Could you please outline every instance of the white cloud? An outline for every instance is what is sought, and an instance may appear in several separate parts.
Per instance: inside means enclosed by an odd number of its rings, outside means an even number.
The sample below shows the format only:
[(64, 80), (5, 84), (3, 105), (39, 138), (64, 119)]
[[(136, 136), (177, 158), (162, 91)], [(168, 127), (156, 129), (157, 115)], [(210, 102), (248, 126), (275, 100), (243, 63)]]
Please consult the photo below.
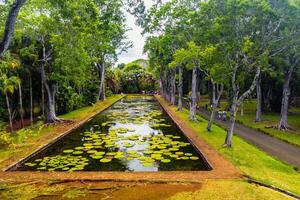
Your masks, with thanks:
[[(135, 23), (135, 17), (130, 14), (131, 13), (126, 13), (126, 23), (127, 25), (131, 30), (127, 32), (127, 36), (130, 41), (132, 42), (133, 46), (132, 48), (127, 49), (127, 52), (124, 52), (120, 55), (119, 55), (117, 63), (119, 64), (122, 63), (128, 63), (135, 60), (140, 59), (140, 58), (147, 59), (147, 55), (143, 54), (143, 49), (145, 42), (146, 37), (141, 35), (142, 31), (141, 27), (137, 26)], [(154, 3), (150, 0), (144, 0), (145, 4), (147, 8), (152, 7), (150, 6)]]

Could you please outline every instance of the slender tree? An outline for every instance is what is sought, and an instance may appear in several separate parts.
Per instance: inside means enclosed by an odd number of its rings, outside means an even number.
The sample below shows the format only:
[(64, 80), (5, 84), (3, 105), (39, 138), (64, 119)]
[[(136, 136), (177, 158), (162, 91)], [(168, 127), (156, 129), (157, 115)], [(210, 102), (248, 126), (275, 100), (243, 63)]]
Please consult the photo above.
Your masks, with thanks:
[(10, 44), (14, 33), (15, 27), (15, 23), (20, 10), (26, 1), (27, 0), (15, 0), (12, 5), (7, 18), (5, 25), (4, 35), (2, 37), (0, 44), (0, 57), (2, 57), (4, 51), (7, 50)]

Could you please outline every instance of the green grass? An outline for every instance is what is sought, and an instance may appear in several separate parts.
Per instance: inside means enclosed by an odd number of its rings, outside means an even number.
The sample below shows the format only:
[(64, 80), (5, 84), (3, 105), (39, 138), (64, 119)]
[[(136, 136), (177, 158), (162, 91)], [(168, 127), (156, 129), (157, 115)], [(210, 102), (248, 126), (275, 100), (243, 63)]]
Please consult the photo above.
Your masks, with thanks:
[(212, 181), (211, 180), (204, 184), (200, 190), (193, 192), (181, 192), (174, 195), (168, 200), (201, 200), (205, 199), (206, 200), (251, 200), (255, 199), (264, 200), (268, 200), (270, 199), (275, 200), (292, 199), (279, 193), (262, 187), (258, 187), (250, 184), (244, 181), (234, 180), (235, 181), (230, 180)]
[[(180, 116), (182, 120), (186, 121), (198, 134), (202, 138), (219, 152), (227, 159), (230, 161), (244, 173), (248, 176), (264, 183), (278, 187), (300, 195), (300, 173), (292, 167), (277, 160), (255, 147), (251, 145), (242, 139), (236, 136), (233, 137), (233, 147), (229, 149), (223, 147), (226, 131), (219, 126), (213, 125), (212, 132), (208, 133), (206, 129), (207, 124), (207, 120), (200, 117), (202, 122), (193, 122), (189, 121), (189, 111), (185, 109), (181, 112), (177, 112), (178, 116)], [(177, 109), (176, 107), (172, 107), (174, 113)]]
[[(279, 139), (295, 145), (300, 146), (300, 108), (293, 108), (289, 109), (289, 114), (288, 119), (289, 123), (293, 128), (294, 130), (281, 131), (277, 129), (269, 127), (276, 126), (280, 119), (280, 113), (264, 113), (262, 116), (262, 122), (255, 122), (256, 104), (256, 100), (248, 100), (243, 104), (244, 110), (244, 114), (245, 115), (241, 116), (241, 112), (238, 112), (237, 117), (237, 121), (242, 124), (248, 127), (277, 138)], [(205, 104), (209, 104), (207, 99), (203, 98), (199, 104), (201, 107), (205, 107)], [(227, 101), (221, 101), (220, 110), (224, 110), (227, 105)]]

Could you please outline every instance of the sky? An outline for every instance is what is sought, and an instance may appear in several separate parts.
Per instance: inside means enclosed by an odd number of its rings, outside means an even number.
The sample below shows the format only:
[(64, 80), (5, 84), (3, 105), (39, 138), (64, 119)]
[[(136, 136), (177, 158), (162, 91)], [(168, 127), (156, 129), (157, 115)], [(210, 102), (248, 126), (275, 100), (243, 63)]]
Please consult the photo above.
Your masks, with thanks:
[[(118, 56), (118, 59), (117, 64), (124, 63), (126, 64), (133, 61), (141, 58), (146, 59), (147, 59), (147, 55), (143, 53), (143, 49), (145, 42), (146, 37), (141, 34), (142, 33), (142, 29), (138, 26), (135, 23), (135, 18), (130, 13), (126, 13), (126, 24), (131, 30), (127, 32), (127, 36), (130, 41), (132, 42), (133, 46), (132, 48), (128, 49), (127, 48), (127, 53), (125, 52)], [(145, 4), (148, 9), (152, 4), (152, 1), (150, 0), (145, 0)]]

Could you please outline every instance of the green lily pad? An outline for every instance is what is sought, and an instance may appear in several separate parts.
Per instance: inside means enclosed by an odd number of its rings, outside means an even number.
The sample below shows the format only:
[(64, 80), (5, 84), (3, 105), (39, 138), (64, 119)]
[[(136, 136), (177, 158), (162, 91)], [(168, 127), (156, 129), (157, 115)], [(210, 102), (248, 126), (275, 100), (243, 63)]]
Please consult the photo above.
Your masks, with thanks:
[(112, 156), (116, 155), (116, 152), (109, 152), (105, 154), (108, 156)]
[(79, 155), (83, 154), (83, 151), (75, 151), (74, 150), (73, 155)]
[(150, 167), (154, 166), (154, 163), (150, 162), (145, 162), (144, 161), (143, 166), (148, 167)]
[(101, 155), (94, 155), (90, 157), (92, 157), (92, 158), (97, 160), (103, 158), (103, 156)]
[(38, 167), (40, 168), (36, 168), (39, 170), (46, 170), (46, 167)]
[(93, 154), (97, 152), (96, 150), (90, 150), (86, 152), (89, 154)]
[(114, 158), (119, 159), (125, 158), (125, 156), (123, 155), (115, 155)]
[(25, 163), (24, 165), (30, 167), (36, 166), (37, 164), (36, 163), (32, 163), (28, 162), (29, 163)]
[(113, 160), (108, 158), (104, 158), (100, 160), (100, 162), (105, 163), (111, 162)]
[(181, 160), (188, 160), (190, 158), (188, 157), (184, 156), (179, 158), (183, 159)]
[(154, 151), (148, 150), (143, 151), (144, 154), (150, 154)]
[(189, 158), (192, 160), (199, 160), (199, 157), (193, 156)]
[(161, 162), (164, 163), (170, 163), (172, 161), (169, 159), (162, 159)]
[(97, 151), (99, 152), (96, 152), (93, 154), (98, 156), (99, 155), (104, 155), (106, 153), (102, 151)]

